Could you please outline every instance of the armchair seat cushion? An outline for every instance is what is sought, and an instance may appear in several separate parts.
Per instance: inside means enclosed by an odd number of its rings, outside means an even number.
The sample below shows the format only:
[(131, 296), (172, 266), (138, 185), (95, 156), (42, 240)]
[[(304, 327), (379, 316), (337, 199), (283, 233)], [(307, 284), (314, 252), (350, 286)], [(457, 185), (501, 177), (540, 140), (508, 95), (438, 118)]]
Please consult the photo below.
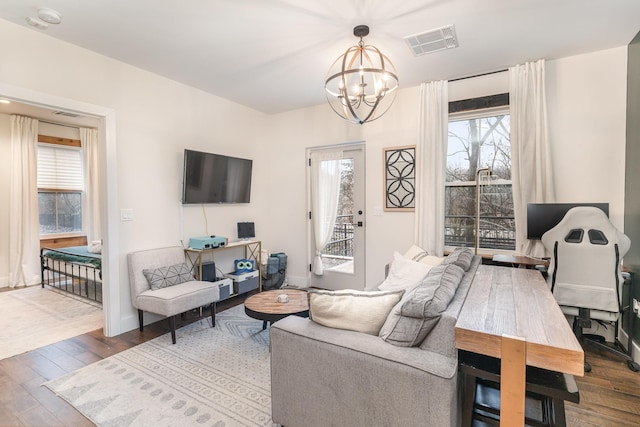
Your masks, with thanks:
[(199, 281), (189, 281), (181, 284), (153, 290), (148, 290), (141, 293), (136, 297), (137, 308), (146, 311), (166, 316), (172, 316), (192, 309), (200, 306), (204, 306), (210, 304), (219, 300), (219, 287), (215, 282)]

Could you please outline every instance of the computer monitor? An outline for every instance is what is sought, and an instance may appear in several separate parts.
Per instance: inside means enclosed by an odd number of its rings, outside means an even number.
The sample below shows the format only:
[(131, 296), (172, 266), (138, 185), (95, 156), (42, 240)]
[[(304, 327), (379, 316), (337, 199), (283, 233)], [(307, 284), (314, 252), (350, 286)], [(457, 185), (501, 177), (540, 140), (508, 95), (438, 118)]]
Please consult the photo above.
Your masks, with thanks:
[(543, 234), (557, 225), (565, 215), (567, 211), (574, 207), (585, 206), (600, 208), (608, 217), (609, 213), (609, 203), (529, 203), (527, 206), (527, 239), (536, 240), (540, 240)]
[(251, 239), (255, 238), (255, 227), (254, 222), (238, 222), (237, 227), (238, 239), (244, 240)]

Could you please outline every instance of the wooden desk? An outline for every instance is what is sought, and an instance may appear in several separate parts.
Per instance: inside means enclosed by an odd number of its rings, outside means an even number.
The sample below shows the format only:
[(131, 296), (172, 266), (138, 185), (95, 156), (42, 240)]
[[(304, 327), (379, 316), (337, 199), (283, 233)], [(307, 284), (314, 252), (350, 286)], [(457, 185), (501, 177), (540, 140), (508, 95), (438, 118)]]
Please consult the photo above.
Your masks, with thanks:
[(570, 326), (539, 271), (480, 265), (461, 311), (455, 327), (455, 338), (456, 348), (501, 359), (501, 426), (524, 426), (525, 370), (527, 365), (574, 375), (584, 376), (584, 353)]
[(549, 261), (541, 259), (533, 258), (525, 256), (519, 256), (504, 254), (495, 254), (492, 258), (493, 262), (514, 267), (519, 267), (523, 266), (526, 268), (535, 268), (536, 266), (540, 266), (549, 267)]

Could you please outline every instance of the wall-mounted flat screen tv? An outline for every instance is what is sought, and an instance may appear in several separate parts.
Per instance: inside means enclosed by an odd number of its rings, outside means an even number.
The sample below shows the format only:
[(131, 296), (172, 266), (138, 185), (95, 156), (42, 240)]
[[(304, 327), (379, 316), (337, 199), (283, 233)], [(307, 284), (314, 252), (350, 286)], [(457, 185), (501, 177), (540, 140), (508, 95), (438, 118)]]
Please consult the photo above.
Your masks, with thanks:
[(557, 225), (563, 218), (567, 211), (574, 207), (585, 206), (597, 207), (603, 211), (608, 217), (609, 213), (609, 203), (529, 203), (527, 206), (527, 239), (540, 240), (543, 234)]
[(184, 154), (184, 166), (182, 204), (231, 203), (250, 203), (252, 168), (252, 160), (185, 149)]

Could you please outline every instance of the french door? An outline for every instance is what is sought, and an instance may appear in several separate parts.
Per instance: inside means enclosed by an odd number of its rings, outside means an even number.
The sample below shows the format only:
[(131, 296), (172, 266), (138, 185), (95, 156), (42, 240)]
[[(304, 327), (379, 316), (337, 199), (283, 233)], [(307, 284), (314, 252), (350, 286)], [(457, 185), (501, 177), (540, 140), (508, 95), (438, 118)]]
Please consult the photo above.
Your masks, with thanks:
[(345, 289), (354, 289), (363, 290), (365, 285), (365, 161), (363, 142), (308, 151), (309, 163), (309, 191), (309, 286), (332, 290)]

